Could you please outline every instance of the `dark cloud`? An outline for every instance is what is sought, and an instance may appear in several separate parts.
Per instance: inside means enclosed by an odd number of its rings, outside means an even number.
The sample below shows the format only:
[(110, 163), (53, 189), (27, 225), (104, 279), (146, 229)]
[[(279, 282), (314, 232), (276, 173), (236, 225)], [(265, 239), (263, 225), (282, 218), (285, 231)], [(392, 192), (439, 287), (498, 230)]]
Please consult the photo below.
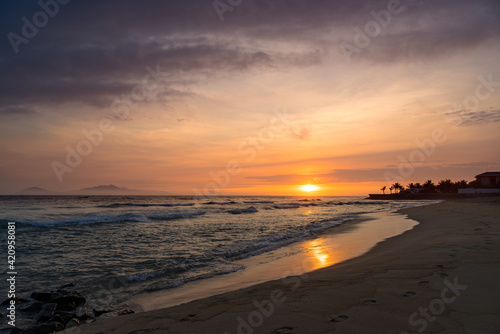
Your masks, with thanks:
[(467, 111), (462, 110), (446, 113), (444, 115), (448, 121), (457, 126), (464, 126), (481, 125), (500, 122), (500, 110), (491, 110), (471, 111)]
[(36, 114), (37, 113), (33, 110), (29, 108), (17, 107), (6, 107), (0, 110), (0, 114), (6, 116), (32, 116)]
[[(353, 28), (363, 28), (372, 18), (370, 10), (380, 11), (387, 7), (388, 0), (318, 1), (313, 2), (305, 0), (245, 1), (232, 11), (225, 13), (222, 23), (211, 1), (134, 1), (128, 0), (117, 2), (87, 1), (83, 2), (73, 1), (59, 7), (59, 11), (28, 43), (19, 45), (19, 52), (15, 54), (6, 36), (10, 31), (20, 35), (23, 15), (32, 21), (33, 14), (41, 9), (35, 1), (20, 4), (11, 0), (3, 2), (0, 9), (8, 19), (1, 22), (0, 31), (2, 36), (0, 56), (0, 109), (25, 105), (56, 105), (75, 102), (105, 107), (117, 96), (130, 93), (146, 74), (145, 67), (158, 65), (170, 75), (159, 94), (190, 94), (189, 84), (226, 73), (236, 73), (245, 71), (278, 70), (283, 68), (313, 66), (331, 58), (341, 58), (339, 42), (352, 43)], [(470, 1), (466, 0), (420, 1), (402, 0), (404, 11), (392, 20), (389, 26), (364, 50), (360, 57), (374, 61), (383, 61), (434, 57), (479, 45), (499, 37), (500, 2), (491, 0)]]

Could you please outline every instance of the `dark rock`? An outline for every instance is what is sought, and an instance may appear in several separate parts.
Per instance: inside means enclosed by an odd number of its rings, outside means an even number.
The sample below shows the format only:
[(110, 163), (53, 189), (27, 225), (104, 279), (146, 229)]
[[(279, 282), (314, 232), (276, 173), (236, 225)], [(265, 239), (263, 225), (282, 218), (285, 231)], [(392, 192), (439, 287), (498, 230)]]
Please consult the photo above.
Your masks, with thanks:
[(75, 318), (73, 319), (72, 319), (67, 323), (65, 328), (69, 328), (79, 326), (80, 324), (79, 320)]
[(31, 294), (31, 298), (38, 301), (42, 301), (42, 302), (50, 300), (52, 296), (52, 293), (40, 292), (34, 292)]
[(53, 315), (57, 305), (54, 303), (48, 303), (44, 305), (43, 305), (42, 309), (39, 313), (36, 318), (36, 322), (45, 322), (49, 320)]
[(69, 283), (64, 285), (58, 288), (60, 289), (60, 290), (76, 286), (72, 283)]
[(8, 298), (3, 301), (0, 304), (1, 306), (10, 304), (11, 299), (15, 299), (13, 300), (17, 303), (15, 304), (20, 304), (25, 303), (30, 301), (27, 300), (22, 298), (16, 297), (14, 298)]
[(113, 311), (109, 309), (97, 310), (94, 309), (93, 312), (96, 318), (97, 317), (98, 317), (102, 315), (103, 314), (112, 312)]
[(86, 300), (79, 292), (75, 291), (74, 291), (61, 290), (51, 295), (50, 302), (53, 303), (60, 305), (75, 303), (76, 305), (77, 306), (86, 302)]
[(53, 313), (60, 316), (63, 320), (65, 324), (69, 322), (71, 319), (76, 318), (77, 318), (77, 315), (73, 313), (63, 311), (59, 311), (57, 310)]
[(77, 318), (78, 318), (78, 320), (82, 321), (87, 320), (92, 318), (92, 317), (87, 311), (83, 311), (85, 312), (80, 313)]
[(49, 322), (56, 322), (60, 323), (64, 325), (66, 323), (63, 318), (59, 315), (55, 314), (55, 315), (51, 317), (48, 321)]
[(18, 334), (22, 332), (24, 330), (22, 329), (17, 327), (13, 327), (10, 332), (10, 334)]
[(62, 311), (73, 311), (77, 306), (75, 302), (69, 302), (71, 303), (58, 304), (56, 309)]
[(50, 322), (46, 323), (30, 327), (29, 328), (22, 331), (21, 334), (49, 334), (54, 332), (55, 331), (60, 331), (64, 329), (64, 327), (61, 323), (55, 322)]
[(33, 302), (24, 307), (20, 308), (21, 313), (22, 312), (26, 312), (31, 313), (40, 312), (43, 304), (39, 301), (34, 301), (36, 302)]
[(129, 309), (126, 309), (121, 311), (117, 314), (120, 315), (124, 315), (136, 313), (134, 311)]

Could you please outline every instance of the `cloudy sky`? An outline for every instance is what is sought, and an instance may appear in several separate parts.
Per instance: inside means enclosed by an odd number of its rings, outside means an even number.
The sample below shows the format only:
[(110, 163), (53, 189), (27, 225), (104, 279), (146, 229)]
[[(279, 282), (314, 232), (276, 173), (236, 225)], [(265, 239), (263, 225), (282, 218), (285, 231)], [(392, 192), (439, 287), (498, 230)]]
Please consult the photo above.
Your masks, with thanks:
[(0, 193), (12, 193), (33, 185), (60, 192), (103, 184), (178, 194), (214, 193), (233, 194), (301, 195), (300, 185), (318, 185), (317, 195), (365, 195), (393, 182), (409, 183), (447, 178), (472, 180), (478, 172), (500, 170), (500, 65), (500, 1), (490, 0), (375, 0), (327, 1), (293, 0), (73, 1), (63, 0), (19, 1), (7, 0), (1, 2), (0, 87)]

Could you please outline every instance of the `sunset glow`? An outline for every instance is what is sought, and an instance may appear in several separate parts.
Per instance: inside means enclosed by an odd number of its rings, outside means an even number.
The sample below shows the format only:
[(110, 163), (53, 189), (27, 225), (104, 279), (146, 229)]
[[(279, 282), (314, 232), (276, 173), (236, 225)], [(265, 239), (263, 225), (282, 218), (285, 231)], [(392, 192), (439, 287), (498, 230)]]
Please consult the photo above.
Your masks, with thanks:
[(319, 187), (316, 185), (306, 184), (308, 185), (303, 185), (301, 186), (301, 190), (308, 192), (311, 192), (319, 190)]
[[(365, 196), (397, 181), (404, 185), (429, 179), (474, 180), (475, 175), (500, 168), (497, 144), (500, 140), (500, 68), (497, 63), (500, 55), (499, 2), (486, 0), (445, 2), (433, 1), (401, 1), (388, 17), (388, 0), (345, 3), (325, 0), (311, 5), (306, 1), (244, 2), (222, 14), (213, 8), (210, 1), (154, 2), (146, 4), (126, 0), (117, 5), (106, 2), (67, 3), (34, 37), (25, 38), (22, 17), (32, 18), (42, 7), (16, 2), (6, 8), (0, 62), (0, 156), (0, 193), (11, 194), (29, 187), (40, 187), (60, 194), (87, 187), (110, 184), (153, 194), (184, 195), (266, 195)], [(380, 25), (381, 16), (388, 22)]]

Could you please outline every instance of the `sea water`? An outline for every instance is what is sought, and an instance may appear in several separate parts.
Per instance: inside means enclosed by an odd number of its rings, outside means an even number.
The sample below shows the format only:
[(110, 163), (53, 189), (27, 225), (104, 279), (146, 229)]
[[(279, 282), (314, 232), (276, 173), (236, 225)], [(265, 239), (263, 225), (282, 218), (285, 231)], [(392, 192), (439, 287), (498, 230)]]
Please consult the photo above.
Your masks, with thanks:
[(2, 211), (0, 218), (2, 254), (7, 254), (7, 222), (16, 222), (16, 248), (17, 296), (28, 297), (32, 291), (51, 291), (71, 282), (89, 301), (89, 307), (111, 308), (142, 292), (174, 289), (189, 282), (200, 280), (245, 269), (240, 260), (275, 250), (307, 238), (313, 238), (326, 229), (335, 234), (335, 227), (363, 213), (390, 211), (413, 206), (427, 204), (431, 201), (380, 201), (366, 200), (361, 197), (218, 197), (203, 199), (187, 196), (0, 196)]

